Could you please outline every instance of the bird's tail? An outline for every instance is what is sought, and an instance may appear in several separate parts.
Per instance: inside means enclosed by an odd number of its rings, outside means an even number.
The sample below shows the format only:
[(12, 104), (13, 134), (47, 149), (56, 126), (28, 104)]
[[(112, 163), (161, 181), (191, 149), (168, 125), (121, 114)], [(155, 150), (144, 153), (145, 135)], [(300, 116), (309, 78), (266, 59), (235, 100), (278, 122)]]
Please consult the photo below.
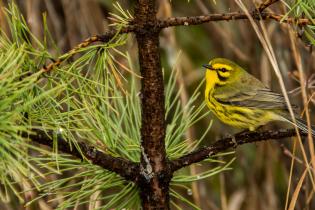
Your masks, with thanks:
[[(306, 133), (309, 133), (308, 126), (307, 128), (307, 124), (303, 119), (299, 118), (296, 118), (296, 124), (292, 122), (294, 121), (288, 119), (291, 119), (288, 117), (289, 118), (285, 118), (285, 121), (289, 122), (290, 124), (295, 125), (302, 131)], [(315, 136), (315, 126), (311, 126), (311, 133), (314, 138)]]

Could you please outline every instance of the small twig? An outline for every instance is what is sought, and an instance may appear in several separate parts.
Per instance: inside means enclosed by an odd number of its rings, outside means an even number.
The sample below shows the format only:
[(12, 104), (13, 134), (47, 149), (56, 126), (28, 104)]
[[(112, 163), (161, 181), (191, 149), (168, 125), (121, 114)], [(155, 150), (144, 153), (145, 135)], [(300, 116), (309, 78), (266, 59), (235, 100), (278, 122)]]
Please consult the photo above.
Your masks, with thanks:
[[(289, 129), (285, 130), (272, 131), (254, 132), (249, 132), (238, 134), (234, 136), (229, 138), (225, 138), (217, 141), (208, 147), (202, 148), (186, 155), (170, 162), (170, 167), (172, 171), (175, 171), (192, 164), (206, 159), (218, 153), (226, 150), (231, 148), (235, 148), (240, 145), (250, 143), (268, 140), (272, 139), (276, 140), (280, 140), (284, 138), (289, 137), (296, 136), (295, 129)], [(303, 132), (299, 132), (303, 136), (307, 136), (307, 134)]]
[(262, 12), (267, 8), (273, 4), (279, 1), (280, 0), (267, 0), (265, 1), (258, 6), (257, 10), (261, 13)]
[[(98, 150), (94, 147), (88, 145), (82, 142), (78, 142), (78, 146), (80, 150), (72, 145), (72, 148), (65, 139), (58, 135), (58, 150), (65, 153), (69, 154), (82, 160), (84, 157), (95, 165), (97, 165), (107, 170), (114, 172), (118, 174), (127, 180), (134, 181), (132, 182), (137, 182), (139, 177), (139, 164), (130, 161), (119, 157), (114, 157), (110, 155), (104, 153)], [(41, 130), (36, 129), (32, 131), (32, 134), (23, 133), (22, 136), (28, 138), (32, 141), (46, 146), (53, 147), (53, 141), (50, 136), (53, 136)]]
[[(110, 41), (115, 35), (120, 34), (124, 34), (129, 33), (135, 31), (136, 28), (135, 25), (131, 25), (127, 26), (118, 31), (114, 29), (112, 30), (110, 30), (101, 35), (97, 35), (90, 37), (86, 39), (69, 51), (62, 56), (61, 56), (56, 60), (51, 63), (47, 66), (44, 66), (41, 70), (41, 71), (48, 72), (52, 70), (52, 69), (61, 65), (61, 63), (73, 56), (74, 54), (78, 53), (79, 50), (88, 46), (96, 42), (101, 42), (105, 43)], [(67, 55), (69, 56), (64, 56)]]
[(291, 158), (292, 159), (293, 159), (300, 164), (304, 165), (305, 167), (309, 167), (307, 166), (306, 166), (302, 160), (294, 155), (292, 153), (289, 149), (284, 146), (284, 144), (281, 144), (280, 147), (284, 155), (286, 155), (286, 156)]

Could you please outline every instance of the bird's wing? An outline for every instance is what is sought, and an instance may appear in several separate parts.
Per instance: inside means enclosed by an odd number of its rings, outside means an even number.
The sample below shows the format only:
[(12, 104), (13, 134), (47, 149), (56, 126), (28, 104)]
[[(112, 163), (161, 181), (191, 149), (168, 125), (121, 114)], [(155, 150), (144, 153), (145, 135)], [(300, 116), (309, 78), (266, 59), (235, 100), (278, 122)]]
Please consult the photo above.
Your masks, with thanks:
[(251, 108), (268, 109), (278, 109), (287, 110), (286, 101), (285, 103), (284, 97), (280, 94), (273, 92), (269, 89), (260, 83), (257, 87), (257, 84), (251, 84), (246, 82), (244, 83), (237, 83), (224, 86), (215, 89), (213, 97), (218, 101), (224, 104), (226, 104)]

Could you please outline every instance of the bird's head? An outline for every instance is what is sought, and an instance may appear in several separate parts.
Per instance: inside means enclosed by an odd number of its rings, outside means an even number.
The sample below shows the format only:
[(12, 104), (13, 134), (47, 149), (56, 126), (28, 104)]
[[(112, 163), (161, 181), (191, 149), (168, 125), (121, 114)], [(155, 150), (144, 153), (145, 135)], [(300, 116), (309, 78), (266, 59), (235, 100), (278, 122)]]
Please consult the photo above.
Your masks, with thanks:
[(223, 58), (216, 58), (211, 60), (208, 64), (203, 65), (204, 68), (206, 68), (206, 76), (207, 84), (211, 84), (216, 85), (216, 84), (220, 85), (224, 85), (234, 80), (234, 78), (238, 78), (235, 76), (242, 71), (242, 70), (243, 69), (233, 62), (227, 59)]

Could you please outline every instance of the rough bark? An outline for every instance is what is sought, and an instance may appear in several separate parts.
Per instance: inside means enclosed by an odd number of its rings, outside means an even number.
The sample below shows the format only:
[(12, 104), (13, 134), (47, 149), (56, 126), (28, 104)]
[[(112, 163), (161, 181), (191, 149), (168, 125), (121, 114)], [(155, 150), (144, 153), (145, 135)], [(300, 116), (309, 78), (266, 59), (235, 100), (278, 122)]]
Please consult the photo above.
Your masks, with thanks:
[[(201, 148), (177, 159), (172, 161), (170, 164), (171, 171), (175, 171), (190, 165), (204, 160), (219, 153), (227, 150), (231, 148), (235, 148), (241, 145), (251, 143), (275, 139), (281, 140), (287, 137), (291, 137), (296, 136), (295, 129), (288, 129), (286, 130), (273, 130), (257, 132), (253, 131), (244, 132), (237, 134), (232, 137), (222, 139), (217, 141), (211, 145), (207, 147)], [(307, 136), (307, 133), (300, 131), (300, 136)]]
[[(126, 159), (118, 157), (114, 157), (96, 149), (95, 147), (90, 146), (83, 142), (78, 142), (78, 147), (72, 146), (60, 135), (57, 136), (58, 146), (58, 150), (63, 153), (70, 154), (80, 159), (85, 158), (90, 161), (94, 164), (99, 166), (105, 169), (116, 173), (123, 177), (127, 180), (137, 182), (139, 178), (139, 166), (138, 164)], [(51, 137), (53, 134), (52, 132), (46, 133), (45, 131), (36, 129), (37, 130), (32, 130), (31, 134), (26, 133), (22, 133), (23, 137), (31, 139), (34, 142), (51, 147), (53, 147), (53, 141)]]
[(141, 97), (142, 115), (141, 138), (141, 154), (140, 173), (142, 178), (139, 184), (141, 195), (143, 209), (169, 209), (169, 184), (171, 177), (167, 165), (165, 146), (165, 141), (164, 143), (166, 128), (165, 122), (164, 89), (164, 85), (160, 61), (159, 44), (159, 30), (152, 29), (147, 23), (156, 23), (156, 17), (155, 0), (138, 0), (135, 12), (135, 22), (141, 29), (136, 32), (136, 37), (138, 44), (140, 71), (142, 76), (141, 85), (142, 83)]

